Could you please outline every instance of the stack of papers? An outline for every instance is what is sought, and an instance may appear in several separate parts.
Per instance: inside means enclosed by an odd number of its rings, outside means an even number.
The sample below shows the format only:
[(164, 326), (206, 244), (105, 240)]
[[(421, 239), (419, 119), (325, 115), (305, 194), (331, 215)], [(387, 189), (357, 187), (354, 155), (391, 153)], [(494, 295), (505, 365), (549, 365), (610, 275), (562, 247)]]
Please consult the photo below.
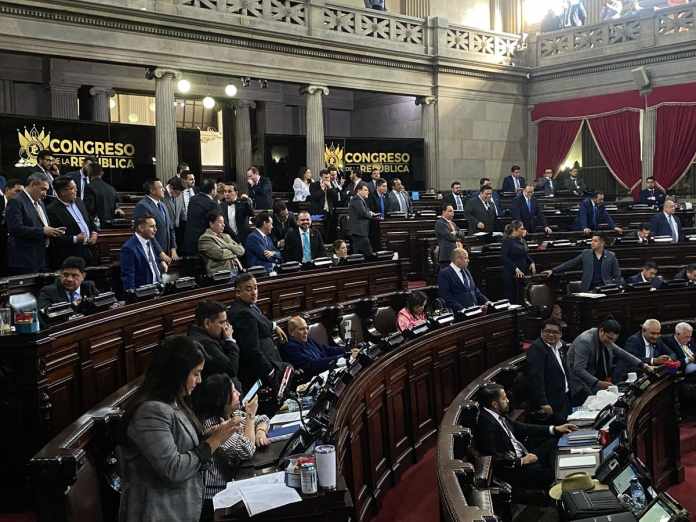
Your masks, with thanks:
[(585, 420), (594, 421), (598, 415), (599, 411), (582, 410), (578, 409), (569, 415), (567, 421), (580, 420)]
[(596, 457), (594, 456), (559, 456), (558, 465), (559, 469), (575, 468), (592, 467), (597, 464)]
[(227, 488), (217, 494), (213, 498), (213, 506), (216, 510), (230, 507), (242, 500), (250, 517), (263, 512), (296, 502), (300, 502), (302, 498), (294, 488), (288, 487), (285, 483), (285, 472), (281, 471), (248, 479), (228, 483)]

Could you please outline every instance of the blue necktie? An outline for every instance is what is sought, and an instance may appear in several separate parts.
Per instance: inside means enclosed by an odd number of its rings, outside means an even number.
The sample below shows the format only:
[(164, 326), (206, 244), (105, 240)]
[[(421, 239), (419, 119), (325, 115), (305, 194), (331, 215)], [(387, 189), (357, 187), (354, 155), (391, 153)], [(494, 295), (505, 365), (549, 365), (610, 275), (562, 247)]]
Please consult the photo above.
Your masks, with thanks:
[(166, 225), (167, 221), (167, 217), (165, 209), (162, 203), (158, 201), (157, 205), (160, 212), (165, 223)]
[(71, 203), (66, 207), (80, 229), (81, 233), (86, 237), (84, 238), (90, 238), (90, 233), (89, 228), (82, 215), (79, 209), (75, 203)]
[(527, 204), (530, 215), (532, 214), (532, 204), (531, 199), (527, 199)]
[(380, 214), (383, 216), (384, 216), (384, 201), (382, 196), (380, 194), (379, 199)]
[(307, 263), (312, 261), (311, 248), (309, 233), (309, 231), (302, 232), (303, 238), (303, 257), (302, 262)]
[(597, 216), (598, 210), (596, 205), (593, 205), (593, 219), (592, 228), (596, 230), (598, 227)]

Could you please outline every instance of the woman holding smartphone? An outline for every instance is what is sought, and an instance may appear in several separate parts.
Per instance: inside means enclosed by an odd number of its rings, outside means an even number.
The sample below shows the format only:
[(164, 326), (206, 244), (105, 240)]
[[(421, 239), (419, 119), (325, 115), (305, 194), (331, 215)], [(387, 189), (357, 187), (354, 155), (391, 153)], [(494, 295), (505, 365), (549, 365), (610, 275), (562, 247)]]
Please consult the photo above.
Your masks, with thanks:
[[(264, 415), (256, 415), (258, 407), (258, 395), (254, 395), (246, 404), (240, 404), (240, 394), (227, 374), (216, 374), (209, 377), (202, 383), (194, 397), (194, 407), (199, 418), (203, 420), (203, 428), (207, 431), (216, 429), (221, 423), (228, 422), (228, 419), (240, 419), (244, 417), (241, 430), (231, 434), (221, 445), (220, 450), (214, 457), (206, 473), (204, 500), (201, 521), (213, 521), (213, 510), (212, 497), (225, 488), (237, 464), (241, 461), (251, 459), (254, 455), (257, 447), (267, 446), (271, 443), (266, 439), (270, 420)], [(243, 412), (239, 411), (240, 407), (244, 408)]]

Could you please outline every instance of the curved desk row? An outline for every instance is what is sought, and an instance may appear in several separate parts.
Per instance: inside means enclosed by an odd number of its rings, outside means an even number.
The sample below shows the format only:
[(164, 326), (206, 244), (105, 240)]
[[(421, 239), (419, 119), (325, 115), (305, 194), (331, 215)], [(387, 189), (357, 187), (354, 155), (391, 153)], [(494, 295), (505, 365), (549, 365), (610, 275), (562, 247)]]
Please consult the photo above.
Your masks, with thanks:
[[(403, 344), (399, 349), (385, 354), (358, 374), (342, 394), (338, 402), (332, 430), (336, 436), (338, 466), (353, 496), (356, 520), (366, 520), (376, 511), (385, 492), (398, 481), (401, 474), (434, 444), (438, 423), (444, 411), (460, 389), (487, 368), (504, 361), (519, 350), (519, 324), (523, 312), (507, 311), (494, 313), (444, 327)], [(108, 422), (117, 407), (126, 405), (137, 383), (133, 383), (117, 391), (62, 431), (32, 459), (31, 467), (39, 502), (39, 522), (92, 519), (100, 512), (113, 512), (115, 498), (106, 485), (109, 455), (115, 442), (109, 435)]]
[[(4, 397), (0, 404), (0, 414), (6, 426), (13, 426), (12, 430), (2, 430), (0, 437), (2, 460), (13, 470), (22, 470), (31, 455), (53, 436), (83, 413), (123, 385), (133, 380), (143, 373), (150, 359), (151, 351), (166, 334), (185, 333), (194, 320), (195, 307), (201, 300), (215, 300), (228, 304), (234, 299), (234, 289), (229, 285), (217, 285), (124, 306), (65, 323), (33, 335), (17, 335), (2, 338), (0, 384)], [(296, 274), (259, 280), (258, 306), (271, 318), (280, 318), (306, 310), (395, 291), (404, 288), (400, 262), (386, 261), (302, 272)], [(22, 484), (17, 482), (11, 474), (3, 474), (0, 484), (21, 489)]]
[[(683, 469), (680, 461), (678, 397), (674, 376), (667, 376), (654, 383), (633, 402), (627, 418), (628, 439), (634, 454), (644, 465), (650, 476), (653, 487), (660, 492), (683, 480)], [(526, 355), (520, 355), (503, 362), (482, 374), (459, 393), (452, 402), (440, 424), (437, 447), (437, 473), (442, 519), (449, 522), (473, 522), (492, 512), (484, 513), (479, 507), (468, 504), (463, 490), (464, 476), (473, 474), (473, 464), (466, 461), (465, 455), (458, 447), (458, 437), (466, 430), (462, 425), (462, 413), (475, 398), (480, 387), (487, 382), (497, 382), (506, 385), (504, 377), (515, 371), (523, 370), (526, 363)]]

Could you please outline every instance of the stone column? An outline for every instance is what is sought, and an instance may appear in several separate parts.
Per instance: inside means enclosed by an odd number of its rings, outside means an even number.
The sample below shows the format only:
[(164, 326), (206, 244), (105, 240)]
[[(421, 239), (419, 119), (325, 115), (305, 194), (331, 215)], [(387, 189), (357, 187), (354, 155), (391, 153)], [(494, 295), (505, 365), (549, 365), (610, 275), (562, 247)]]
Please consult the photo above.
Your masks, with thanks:
[(15, 88), (13, 80), (0, 80), (0, 113), (12, 114), (16, 112), (15, 101)]
[(181, 76), (177, 70), (157, 68), (148, 73), (148, 78), (154, 78), (156, 83), (155, 88), (155, 97), (156, 165), (156, 177), (164, 183), (176, 174), (178, 162), (178, 151), (176, 127), (175, 90), (175, 80)]
[(584, 0), (584, 4), (586, 9), (587, 15), (587, 20), (586, 25), (590, 25), (597, 24), (601, 22), (600, 15), (601, 17), (601, 12), (604, 2), (603, 0)]
[(401, 6), (402, 14), (415, 17), (424, 18), (428, 17), (430, 13), (430, 0), (401, 0)]
[(537, 157), (538, 135), (538, 127), (535, 121), (534, 123), (531, 118), (533, 106), (530, 106), (528, 110), (528, 137), (527, 141), (528, 145), (527, 156), (527, 180), (532, 180), (536, 179), (537, 175), (536, 171), (537, 167)]
[(519, 34), (523, 31), (522, 28), (523, 19), (522, 14), (522, 0), (504, 0), (503, 19), (502, 23), (503, 31), (515, 34)]
[[(236, 174), (235, 163), (235, 119), (234, 108), (231, 103), (224, 102), (221, 104), (223, 143), (223, 163), (225, 178), (238, 181), (240, 177)], [(241, 189), (247, 185), (242, 185)]]
[(50, 83), (51, 103), (51, 113), (52, 117), (66, 119), (79, 119), (78, 108), (78, 86), (68, 84)]
[(306, 163), (316, 177), (319, 171), (324, 168), (324, 157), (325, 141), (324, 128), (323, 105), (322, 95), (326, 96), (330, 93), (328, 87), (320, 85), (309, 85), (302, 88), (300, 92), (305, 95), (306, 109)]
[(642, 181), (645, 182), (646, 178), (653, 176), (653, 164), (655, 148), (655, 136), (657, 111), (654, 107), (643, 111), (642, 138)]
[(501, 32), (503, 31), (503, 12), (502, 5), (504, 0), (490, 0), (490, 31)]
[(250, 108), (255, 108), (255, 102), (248, 100), (239, 100), (235, 102), (236, 111), (235, 120), (235, 160), (236, 180), (238, 187), (247, 187), (246, 180), (246, 171), (252, 164), (252, 146), (250, 116)]
[(425, 96), (416, 98), (416, 104), (421, 106), (421, 130), (424, 141), (425, 157), (425, 185), (426, 189), (439, 189), (438, 182), (437, 158), (438, 154), (437, 149), (437, 131), (435, 107), (438, 98), (431, 96)]
[(105, 87), (96, 86), (91, 88), (89, 92), (93, 99), (93, 109), (92, 120), (99, 122), (110, 122), (110, 111), (109, 100), (114, 93), (112, 89)]

